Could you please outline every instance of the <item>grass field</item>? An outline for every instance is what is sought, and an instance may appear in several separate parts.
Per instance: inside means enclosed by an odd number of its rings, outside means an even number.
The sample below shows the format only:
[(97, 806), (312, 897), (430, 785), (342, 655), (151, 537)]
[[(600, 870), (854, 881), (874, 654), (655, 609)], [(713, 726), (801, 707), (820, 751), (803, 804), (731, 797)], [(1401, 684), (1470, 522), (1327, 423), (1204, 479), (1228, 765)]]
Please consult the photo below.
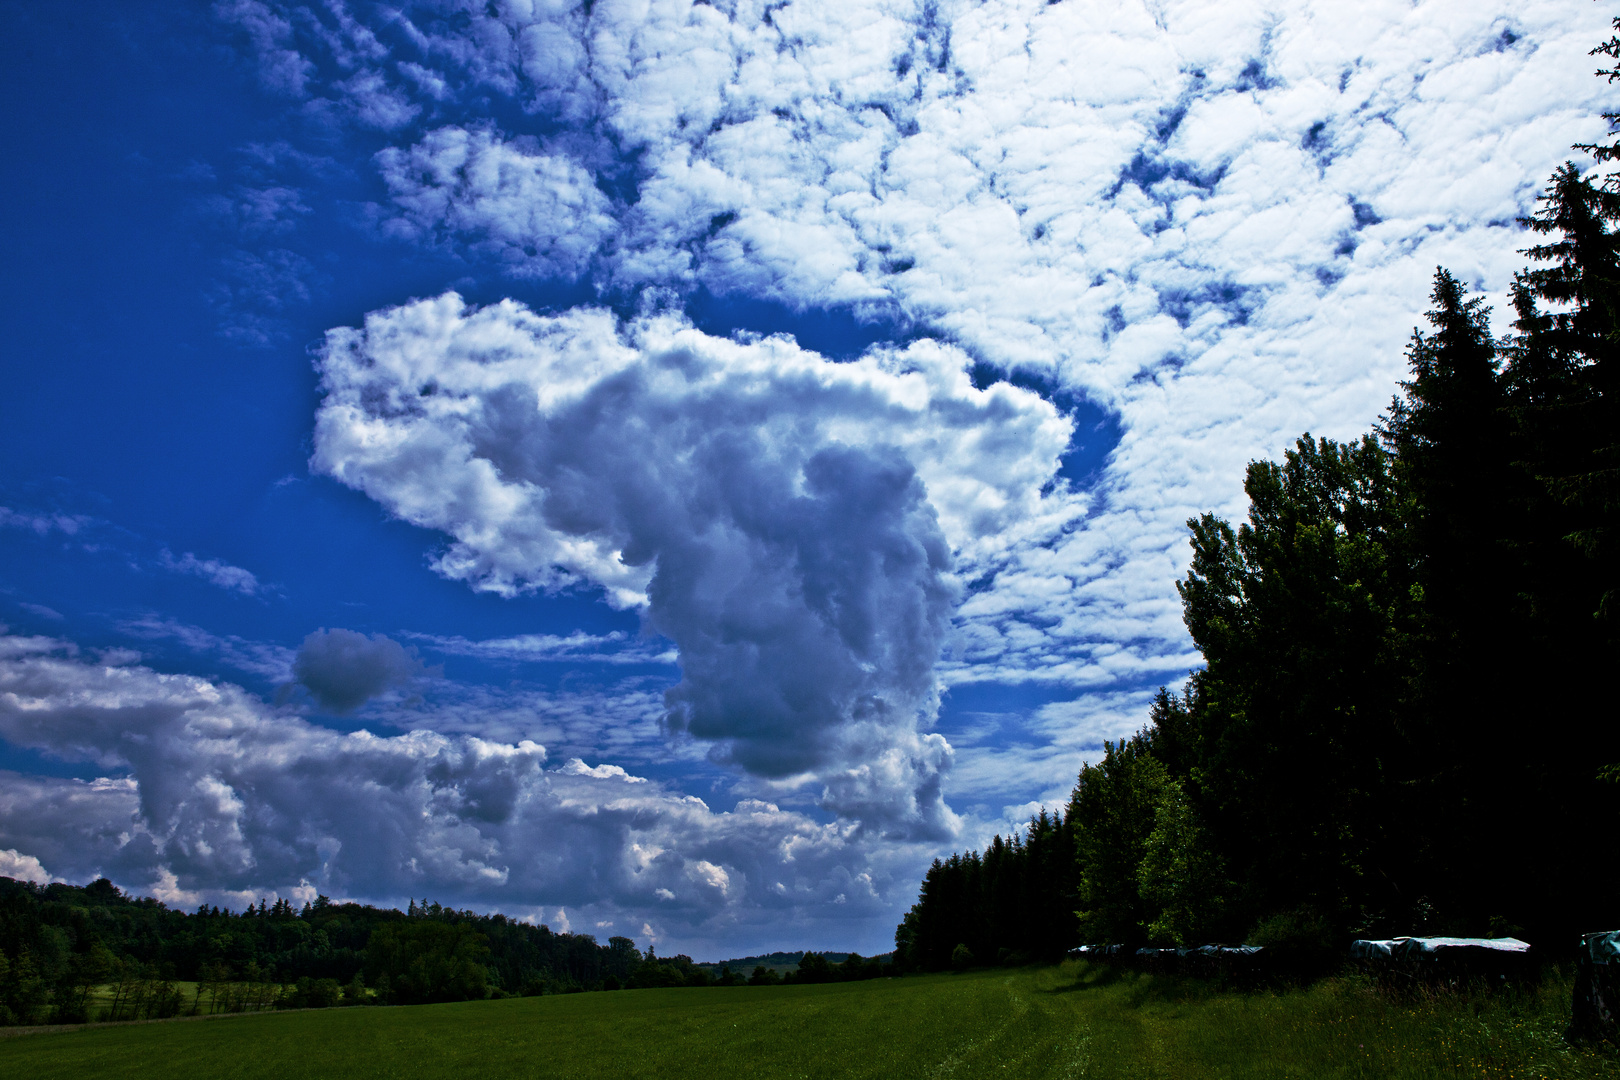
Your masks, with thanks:
[(563, 1078), (958, 1078), (1003, 1077), (1259, 1078), (1620, 1077), (1620, 1059), (1611, 1053), (1571, 1049), (1560, 1038), (1568, 1007), (1568, 983), (1557, 978), (1526, 994), (1395, 1001), (1348, 980), (1285, 993), (1232, 993), (1172, 977), (1109, 973), (1072, 962), (1059, 967), (1000, 970), (832, 985), (624, 991), (419, 1007), (347, 1008), (94, 1028), (0, 1039), (0, 1075), (31, 1078), (117, 1076), (121, 1078), (484, 1077)]

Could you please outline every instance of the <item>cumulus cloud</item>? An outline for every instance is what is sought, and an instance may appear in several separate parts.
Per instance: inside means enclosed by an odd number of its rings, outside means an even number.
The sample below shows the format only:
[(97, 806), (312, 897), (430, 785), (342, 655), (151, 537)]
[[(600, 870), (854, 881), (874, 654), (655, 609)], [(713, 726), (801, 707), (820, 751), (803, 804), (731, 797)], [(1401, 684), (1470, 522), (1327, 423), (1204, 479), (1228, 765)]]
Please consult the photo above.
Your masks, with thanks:
[(363, 330), (333, 330), (320, 361), (325, 398), (317, 419), (314, 467), (368, 493), (404, 519), (449, 533), (456, 541), (437, 563), (442, 572), (502, 594), (590, 581), (615, 605), (644, 607), (649, 627), (676, 643), (683, 679), (667, 696), (669, 728), (713, 743), (719, 756), (767, 777), (814, 771), (826, 785), (828, 806), (865, 820), (940, 832), (951, 822), (937, 791), (950, 751), (940, 736), (920, 733), (938, 706), (933, 669), (959, 591), (952, 564), (993, 565), (1022, 541), (1049, 531), (1072, 510), (1061, 497), (1041, 498), (1071, 431), (1069, 422), (1038, 396), (1003, 384), (975, 389), (962, 354), (929, 341), (836, 365), (783, 339), (740, 341), (712, 338), (669, 316), (620, 325), (603, 310), (541, 317), (510, 301), (476, 311), (449, 294), (370, 316)]
[(21, 853), (14, 849), (0, 849), (0, 877), (7, 877), (16, 880), (28, 881), (40, 884), (47, 884), (52, 879), (39, 860), (33, 856)]
[(627, 929), (646, 920), (685, 941), (768, 940), (789, 919), (842, 892), (866, 914), (883, 913), (913, 887), (919, 852), (872, 845), (850, 826), (826, 825), (755, 799), (723, 812), (612, 765), (589, 766), (576, 759), (550, 768), (543, 746), (419, 732), (390, 737), (325, 730), (232, 686), (143, 668), (90, 663), (52, 639), (0, 637), (0, 734), (8, 743), (106, 769), (109, 776), (92, 781), (0, 774), (0, 861), (0, 871), (48, 866), (66, 881), (106, 874), (129, 888), (160, 888), (189, 902), (288, 894), (300, 881), (329, 895), (393, 900), (416, 894), (521, 909), (563, 907)]
[(292, 674), (297, 683), (309, 691), (321, 706), (342, 713), (350, 712), (378, 695), (408, 686), (417, 677), (426, 673), (426, 667), (415, 653), (382, 634), (368, 635), (340, 628), (323, 629), (307, 636), (292, 660)]

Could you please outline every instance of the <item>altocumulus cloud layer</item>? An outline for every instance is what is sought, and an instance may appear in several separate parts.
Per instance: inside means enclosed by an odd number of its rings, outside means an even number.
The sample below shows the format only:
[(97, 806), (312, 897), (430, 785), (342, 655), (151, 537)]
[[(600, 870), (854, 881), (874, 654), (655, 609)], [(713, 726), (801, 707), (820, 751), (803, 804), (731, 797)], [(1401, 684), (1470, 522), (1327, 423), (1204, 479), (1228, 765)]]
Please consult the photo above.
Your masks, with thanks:
[[(1083, 525), (1054, 545), (1030, 549), (963, 607), (948, 644), (951, 681), (1037, 679), (1088, 687), (1174, 676), (1192, 664), (1170, 585), (1182, 561), (1182, 521), (1205, 508), (1235, 509), (1243, 462), (1276, 451), (1305, 429), (1341, 436), (1364, 429), (1386, 403), (1434, 264), (1500, 293), (1524, 243), (1513, 223), (1570, 143), (1595, 131), (1599, 85), (1583, 55), (1602, 28), (1602, 14), (1579, 0), (1520, 3), (974, 2), (693, 3), (688, 0), (415, 5), (368, 24), (355, 12), (240, 0), (220, 7), (257, 42), (266, 84), (301, 101), (310, 115), (383, 132), (391, 143), (372, 162), (391, 197), (374, 211), (385, 231), (498, 256), (516, 277), (583, 278), (605, 291), (685, 296), (694, 288), (818, 307), (843, 306), (924, 327), (997, 368), (1033, 373), (1116, 414), (1122, 433)], [(502, 123), (475, 103), (493, 100), (518, 114)]]
[(109, 875), (118, 880), (155, 883), (160, 898), (176, 903), (250, 901), (278, 882), (283, 895), (432, 895), (465, 900), (499, 896), (507, 910), (542, 914), (556, 924), (710, 941), (756, 935), (784, 910), (811, 908), (871, 915), (894, 885), (888, 865), (897, 853), (860, 844), (852, 827), (819, 823), (759, 800), (745, 800), (723, 813), (610, 765), (550, 764), (543, 746), (419, 732), (388, 738), (323, 729), (227, 684), (90, 661), (59, 641), (0, 637), (0, 733), (9, 743), (124, 774), (92, 781), (4, 773), (0, 791), (0, 863), (32, 877)]
[[(382, 234), (494, 265), (515, 290), (560, 281), (598, 301), (558, 312), (407, 295), (326, 337), (313, 466), (448, 539), (437, 572), (503, 596), (581, 585), (644, 617), (643, 642), (550, 628), (490, 642), (413, 638), (453, 655), (649, 659), (673, 644), (681, 681), (661, 699), (639, 683), (598, 702), (499, 700), (463, 687), (453, 705), (390, 713), (402, 737), (334, 733), (233, 687), (86, 660), (54, 642), (9, 639), (0, 719), (7, 741), (100, 767), (109, 779), (6, 778), (0, 865), (159, 882), (173, 896), (308, 887), (385, 898), (416, 892), (651, 929), (694, 941), (851, 915), (875, 944), (914, 888), (919, 856), (1065, 792), (1083, 755), (1141, 721), (1146, 692), (1194, 666), (1174, 592), (1190, 514), (1240, 511), (1242, 465), (1309, 431), (1338, 437), (1365, 430), (1388, 400), (1436, 263), (1500, 297), (1526, 241), (1513, 224), (1572, 142), (1595, 136), (1602, 84), (1588, 74), (1605, 15), (1586, 0), (1431, 2), (770, 2), (443, 0), (392, 7), (223, 0), (214, 9), (255, 55), (263, 83), (333, 144), (362, 142), (376, 200), (357, 215)], [(702, 294), (856, 313), (922, 339), (836, 364), (785, 339), (702, 334), (683, 313)], [(700, 749), (754, 793), (813, 798), (790, 811), (746, 800), (727, 813), (607, 765), (557, 764), (523, 734), (528, 715), (567, 707), (554, 731), (602, 727), (621, 764)], [(404, 689), (421, 671), (398, 644), (334, 630), (261, 661), (337, 711)], [(931, 732), (942, 685), (1039, 683), (1047, 696), (1001, 741)], [(1109, 415), (1121, 437), (1081, 490), (1054, 478), (1076, 423), (1053, 404), (1082, 399)], [(246, 593), (261, 588), (247, 571), (172, 558), (173, 568)], [(987, 370), (1041, 387), (1047, 398), (984, 378)]]

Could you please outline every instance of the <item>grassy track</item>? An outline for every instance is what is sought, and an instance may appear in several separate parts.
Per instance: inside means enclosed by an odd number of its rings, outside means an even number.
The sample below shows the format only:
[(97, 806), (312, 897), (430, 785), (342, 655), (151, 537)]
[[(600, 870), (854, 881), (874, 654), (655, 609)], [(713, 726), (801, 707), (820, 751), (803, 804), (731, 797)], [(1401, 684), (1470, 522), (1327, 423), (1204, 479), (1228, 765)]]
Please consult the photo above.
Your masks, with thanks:
[(1569, 985), (1556, 981), (1526, 996), (1395, 1004), (1350, 982), (1282, 994), (1217, 993), (1198, 983), (1160, 977), (1109, 974), (1068, 963), (1061, 968), (1002, 970), (836, 985), (627, 991), (407, 1008), (351, 1008), (125, 1026), (26, 1036), (0, 1041), (0, 1075), (20, 1077), (221, 1078), (385, 1077), (524, 1078), (968, 1078), (1283, 1078), (1620, 1077), (1620, 1058), (1566, 1048), (1560, 1037)]

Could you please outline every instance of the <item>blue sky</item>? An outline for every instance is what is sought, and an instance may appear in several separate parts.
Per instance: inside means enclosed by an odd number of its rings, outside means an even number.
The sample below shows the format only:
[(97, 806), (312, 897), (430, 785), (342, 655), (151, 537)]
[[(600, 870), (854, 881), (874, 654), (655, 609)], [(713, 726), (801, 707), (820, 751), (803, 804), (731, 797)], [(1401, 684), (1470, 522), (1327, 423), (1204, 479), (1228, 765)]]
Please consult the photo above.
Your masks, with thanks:
[(0, 460), (0, 872), (80, 881), (99, 874), (177, 904), (324, 893), (390, 903), (421, 895), (708, 956), (803, 946), (882, 951), (926, 864), (1063, 799), (1081, 762), (1143, 722), (1148, 695), (1196, 665), (1174, 599), (1190, 513), (1241, 514), (1241, 466), (1309, 431), (1343, 438), (1366, 429), (1389, 399), (1434, 266), (1443, 263), (1499, 305), (1525, 241), (1514, 222), (1605, 103), (1585, 52), (1605, 28), (1591, 3), (1330, 5), (737, 3), (310, 4), (225, 0), (212, 6), (4, 4), (3, 347)]

